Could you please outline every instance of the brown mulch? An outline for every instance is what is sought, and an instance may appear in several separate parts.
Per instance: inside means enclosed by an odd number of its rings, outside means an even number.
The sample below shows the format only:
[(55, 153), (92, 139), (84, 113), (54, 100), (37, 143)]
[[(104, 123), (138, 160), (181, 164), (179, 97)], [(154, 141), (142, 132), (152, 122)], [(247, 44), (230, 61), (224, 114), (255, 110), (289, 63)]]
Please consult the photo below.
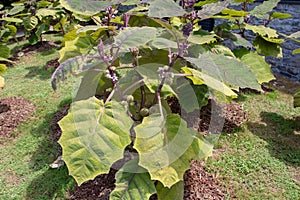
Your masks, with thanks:
[(11, 138), (9, 137), (14, 137), (14, 135), (9, 133), (12, 131), (22, 122), (26, 120), (36, 109), (35, 106), (28, 101), (22, 98), (18, 97), (10, 97), (8, 98), (4, 98), (0, 99), (0, 139)]
[(51, 68), (56, 69), (60, 64), (58, 60), (60, 59), (58, 58), (54, 58), (56, 59), (51, 60), (46, 63), (46, 68)]
[[(223, 200), (229, 191), (230, 196), (234, 198), (234, 191), (228, 186), (222, 186), (217, 178), (213, 175), (207, 172), (201, 161), (192, 161), (191, 162), (191, 168), (184, 174), (184, 200), (198, 200), (202, 199), (215, 200)], [(112, 168), (109, 174), (103, 174), (98, 176), (93, 180), (87, 181), (80, 186), (76, 186), (74, 190), (66, 195), (66, 199), (81, 200), (108, 200), (110, 193), (114, 188), (115, 178), (114, 180), (116, 170)], [(246, 115), (242, 108), (238, 103), (233, 102), (225, 106), (214, 106), (214, 112), (220, 112), (219, 116), (224, 119), (224, 126), (222, 126), (222, 131), (225, 132), (230, 133), (246, 120)], [(211, 111), (213, 102), (211, 100), (208, 105), (202, 108), (200, 112), (196, 111), (188, 114), (188, 120), (187, 118), (188, 125), (207, 135), (211, 119)], [(52, 134), (54, 139), (58, 140), (62, 132), (57, 124), (57, 122), (67, 114), (69, 106), (63, 106), (54, 116), (51, 125)], [(157, 199), (155, 195), (152, 195), (151, 200)]]
[(44, 42), (40, 42), (34, 45), (29, 45), (31, 44), (23, 46), (22, 48), (17, 51), (17, 55), (20, 52), (24, 53), (24, 55), (33, 54), (37, 52), (42, 52), (55, 48), (59, 47), (60, 45), (57, 44), (51, 41), (42, 41)]

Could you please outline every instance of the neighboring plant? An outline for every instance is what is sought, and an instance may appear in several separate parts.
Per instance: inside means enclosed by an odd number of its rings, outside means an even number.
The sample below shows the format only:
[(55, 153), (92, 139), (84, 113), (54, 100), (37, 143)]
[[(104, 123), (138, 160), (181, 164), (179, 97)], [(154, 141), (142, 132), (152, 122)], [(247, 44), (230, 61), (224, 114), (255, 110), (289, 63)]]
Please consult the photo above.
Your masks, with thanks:
[[(0, 19), (2, 23), (2, 32), (5, 31), (5, 40), (9, 39), (15, 36), (18, 30), (22, 36), (26, 36), (31, 44), (34, 44), (38, 42), (42, 41), (42, 34), (50, 30), (50, 26), (52, 26), (54, 31), (62, 32), (64, 33), (69, 30), (68, 26), (72, 25), (72, 17), (60, 4), (58, 0), (50, 1), (42, 0), (44, 1), (25, 1), (15, 2), (10, 5), (12, 6), (5, 7), (0, 4), (0, 9), (2, 15)], [(73, 27), (70, 28), (73, 29)]]
[[(275, 30), (264, 26), (255, 26), (247, 23), (251, 14), (257, 17), (264, 16), (279, 2), (270, 0), (272, 6), (265, 3), (258, 6), (251, 12), (226, 9), (229, 1), (206, 1), (195, 4), (195, 1), (181, 1), (163, 0), (141, 1), (132, 0), (128, 1), (60, 0), (61, 4), (67, 9), (85, 18), (93, 19), (98, 24), (93, 26), (80, 27), (66, 34), (64, 41), (66, 47), (61, 52), (61, 61), (65, 61), (56, 70), (52, 77), (52, 85), (54, 89), (71, 74), (83, 76), (74, 101), (68, 114), (59, 123), (62, 130), (62, 135), (59, 141), (63, 150), (63, 158), (71, 174), (79, 185), (86, 181), (95, 178), (98, 174), (108, 173), (112, 167), (118, 168), (118, 162), (125, 162), (116, 174), (116, 187), (110, 195), (110, 199), (147, 199), (156, 192), (159, 199), (183, 199), (183, 175), (190, 166), (190, 160), (206, 158), (211, 155), (213, 144), (220, 131), (221, 119), (217, 110), (211, 112), (218, 121), (212, 122), (209, 135), (203, 136), (188, 126), (182, 113), (189, 113), (199, 109), (208, 103), (209, 97), (220, 104), (237, 97), (238, 88), (250, 88), (261, 91), (260, 83), (267, 82), (274, 78), (264, 56), (281, 57), (281, 49), (279, 44), (283, 41)], [(201, 29), (197, 22), (211, 17), (229, 19), (229, 22), (216, 26), (214, 32), (208, 32)], [(246, 39), (249, 30), (256, 35), (253, 44)], [(233, 42), (231, 49), (221, 44), (225, 40)], [(182, 110), (176, 111), (171, 104), (179, 104)], [(244, 6), (248, 1), (235, 0)], [(197, 12), (193, 9), (202, 5), (202, 9)]]

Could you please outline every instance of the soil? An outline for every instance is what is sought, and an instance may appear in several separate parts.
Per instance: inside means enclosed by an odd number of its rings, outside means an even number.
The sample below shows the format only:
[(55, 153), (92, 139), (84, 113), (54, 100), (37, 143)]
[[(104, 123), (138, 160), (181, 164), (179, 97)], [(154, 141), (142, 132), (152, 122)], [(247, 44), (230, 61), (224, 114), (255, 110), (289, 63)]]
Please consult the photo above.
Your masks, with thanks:
[(56, 69), (60, 64), (58, 60), (60, 59), (58, 58), (54, 58), (56, 59), (51, 60), (46, 63), (46, 68), (51, 68)]
[[(197, 161), (193, 160), (191, 163), (191, 167), (184, 175), (184, 200), (212, 199), (217, 200), (225, 199), (225, 197), (229, 192), (231, 197), (234, 197), (234, 191), (228, 186), (223, 186), (215, 176), (207, 172), (202, 161)], [(103, 174), (98, 176), (93, 180), (87, 181), (80, 186), (76, 186), (74, 190), (66, 195), (66, 199), (79, 200), (108, 200), (110, 193), (114, 188), (116, 169), (112, 169), (108, 174)], [(224, 107), (216, 107), (222, 109), (222, 117), (224, 120), (223, 132), (230, 133), (246, 120), (246, 115), (242, 108), (239, 104), (233, 102)], [(189, 114), (189, 122), (193, 121), (195, 123), (188, 123), (188, 126), (192, 126), (197, 130), (204, 134), (208, 133), (209, 126), (211, 118), (211, 111), (212, 101), (210, 101), (208, 105), (202, 108), (199, 115), (199, 110)], [(63, 106), (54, 116), (51, 124), (52, 136), (54, 140), (58, 140), (61, 134), (61, 130), (57, 123), (61, 119), (68, 113), (69, 106)], [(155, 200), (157, 199), (155, 195), (153, 195), (150, 200)], [(173, 102), (173, 109), (176, 109), (176, 103)]]
[(16, 135), (10, 133), (20, 124), (20, 123), (24, 121), (36, 110), (35, 106), (28, 101), (22, 98), (18, 97), (10, 97), (8, 98), (4, 98), (0, 99), (0, 140), (10, 138), (15, 136)]
[(23, 53), (23, 55), (33, 54), (39, 52), (44, 52), (51, 49), (56, 48), (61, 46), (51, 41), (42, 41), (44, 42), (40, 42), (34, 45), (26, 45), (24, 46), (16, 52), (16, 55)]

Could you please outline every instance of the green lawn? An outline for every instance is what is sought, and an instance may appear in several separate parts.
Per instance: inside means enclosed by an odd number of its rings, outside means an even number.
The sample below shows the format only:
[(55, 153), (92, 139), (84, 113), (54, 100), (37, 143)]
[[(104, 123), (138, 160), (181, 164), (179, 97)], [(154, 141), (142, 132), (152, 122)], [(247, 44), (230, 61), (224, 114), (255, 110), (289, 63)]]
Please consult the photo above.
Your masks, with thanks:
[[(300, 199), (300, 190), (299, 186), (300, 172), (300, 109), (292, 109), (292, 96), (277, 91), (262, 95), (248, 94), (237, 100), (248, 113), (248, 121), (233, 134), (222, 134), (216, 149), (216, 154), (206, 162), (207, 169), (212, 173), (217, 175), (223, 185), (226, 185), (230, 193), (229, 198), (236, 194), (238, 199)], [(67, 168), (64, 166), (58, 169), (50, 169), (48, 165), (58, 157), (58, 146), (51, 136), (50, 129), (50, 123), (54, 113), (63, 105), (71, 102), (72, 96), (72, 91), (74, 80), (63, 83), (55, 93), (50, 86), (50, 78), (53, 70), (45, 68), (45, 63), (58, 56), (57, 51), (49, 50), (49, 51), (27, 56), (21, 58), (17, 65), (9, 69), (5, 75), (6, 81), (6, 88), (0, 91), (1, 98), (13, 96), (19, 96), (29, 100), (38, 108), (27, 121), (21, 124), (14, 133), (16, 138), (4, 141), (0, 145), (0, 199), (30, 199), (34, 200), (51, 199), (64, 199), (66, 192), (75, 186), (74, 180), (68, 176)], [(57, 40), (57, 37), (47, 37), (48, 40)]]
[(248, 119), (242, 127), (233, 134), (226, 134), (222, 135), (216, 148), (217, 156), (210, 158), (206, 164), (210, 172), (217, 174), (223, 185), (231, 185), (235, 188), (231, 191), (236, 194), (239, 199), (292, 199), (290, 200), (300, 199), (300, 109), (294, 109), (292, 106), (292, 96), (276, 91), (263, 95), (245, 95), (240, 102), (248, 114)]
[[(50, 84), (50, 79), (53, 69), (45, 69), (46, 62), (58, 56), (58, 51), (49, 50), (48, 51), (22, 57), (16, 66), (9, 68), (4, 76), (6, 80), (6, 87), (0, 91), (1, 98), (16, 96), (22, 97), (32, 102), (37, 108), (36, 112), (12, 134), (17, 134), (15, 139), (9, 140), (0, 145), (0, 199), (31, 199), (35, 200), (44, 199), (64, 199), (66, 191), (74, 185), (73, 179), (69, 177), (66, 167), (58, 169), (49, 169), (49, 164), (55, 160), (58, 155), (58, 146), (51, 137), (49, 127), (53, 114), (64, 104), (71, 102), (71, 93), (72, 83), (66, 84), (62, 84), (60, 89), (56, 92), (53, 91)], [(55, 41), (56, 37), (49, 37)]]

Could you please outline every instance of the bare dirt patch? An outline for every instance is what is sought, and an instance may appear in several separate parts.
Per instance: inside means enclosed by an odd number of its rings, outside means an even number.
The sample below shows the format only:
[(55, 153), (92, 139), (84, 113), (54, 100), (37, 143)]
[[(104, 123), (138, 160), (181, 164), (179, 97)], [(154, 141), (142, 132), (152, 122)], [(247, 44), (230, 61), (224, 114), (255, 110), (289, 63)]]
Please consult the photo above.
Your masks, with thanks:
[(14, 137), (14, 135), (10, 133), (12, 131), (24, 121), (36, 110), (35, 106), (28, 101), (22, 98), (18, 97), (7, 97), (9, 98), (4, 98), (0, 99), (0, 140), (3, 139)]

